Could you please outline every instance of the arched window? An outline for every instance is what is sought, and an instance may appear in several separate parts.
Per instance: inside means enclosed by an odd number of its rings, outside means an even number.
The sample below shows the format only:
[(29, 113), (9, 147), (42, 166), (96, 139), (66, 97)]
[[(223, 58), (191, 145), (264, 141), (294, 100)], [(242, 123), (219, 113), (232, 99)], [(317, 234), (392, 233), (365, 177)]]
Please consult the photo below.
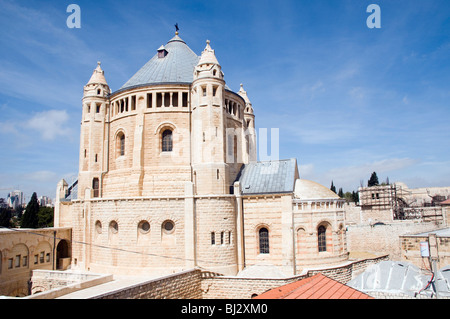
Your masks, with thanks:
[(162, 134), (162, 151), (165, 152), (171, 152), (173, 147), (172, 138), (172, 132), (170, 129), (166, 129)]
[(324, 252), (327, 250), (326, 247), (326, 228), (322, 225), (318, 227), (318, 251), (320, 252)]
[(125, 135), (123, 132), (119, 132), (117, 136), (117, 141), (116, 145), (117, 151), (117, 157), (126, 155), (125, 154)]
[(267, 228), (261, 228), (259, 231), (259, 253), (262, 254), (269, 254), (269, 232)]

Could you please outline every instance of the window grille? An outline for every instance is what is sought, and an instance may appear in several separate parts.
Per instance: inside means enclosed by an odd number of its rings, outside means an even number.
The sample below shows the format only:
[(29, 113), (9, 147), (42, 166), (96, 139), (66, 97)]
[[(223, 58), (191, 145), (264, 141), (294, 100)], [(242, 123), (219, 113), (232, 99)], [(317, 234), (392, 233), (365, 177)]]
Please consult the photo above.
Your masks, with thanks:
[(268, 229), (264, 228), (261, 228), (259, 231), (259, 250), (260, 254), (269, 254), (269, 233)]
[(324, 226), (320, 226), (318, 229), (318, 246), (319, 252), (324, 252), (327, 250), (326, 247), (326, 229)]
[(120, 156), (126, 155), (125, 154), (125, 136), (123, 133), (120, 137)]
[(173, 146), (172, 139), (172, 131), (170, 130), (165, 130), (162, 135), (162, 151), (164, 152), (168, 152), (172, 151)]

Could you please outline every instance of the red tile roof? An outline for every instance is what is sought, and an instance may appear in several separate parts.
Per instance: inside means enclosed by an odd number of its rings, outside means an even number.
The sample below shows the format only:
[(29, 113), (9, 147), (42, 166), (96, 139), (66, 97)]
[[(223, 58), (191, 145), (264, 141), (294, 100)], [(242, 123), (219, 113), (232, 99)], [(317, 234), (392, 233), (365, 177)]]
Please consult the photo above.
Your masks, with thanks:
[(450, 199), (448, 199), (442, 202), (440, 202), (441, 206), (442, 204), (446, 205), (450, 204)]
[(254, 298), (255, 299), (375, 299), (368, 295), (350, 287), (340, 283), (319, 273), (311, 277), (306, 278), (293, 283), (272, 289)]

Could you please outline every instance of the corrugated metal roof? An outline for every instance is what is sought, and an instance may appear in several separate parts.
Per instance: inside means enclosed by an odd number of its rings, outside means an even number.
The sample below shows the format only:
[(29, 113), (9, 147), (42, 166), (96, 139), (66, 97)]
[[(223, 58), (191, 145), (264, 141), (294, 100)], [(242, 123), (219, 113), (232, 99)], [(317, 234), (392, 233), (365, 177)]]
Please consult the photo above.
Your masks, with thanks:
[(368, 295), (346, 285), (338, 282), (319, 273), (311, 277), (306, 278), (293, 283), (282, 286), (268, 291), (254, 298), (255, 299), (375, 299)]
[(165, 57), (159, 58), (157, 53), (134, 75), (119, 89), (122, 90), (128, 88), (151, 84), (166, 83), (192, 83), (194, 69), (198, 62), (200, 57), (196, 55), (182, 39), (176, 34), (163, 48), (168, 52)]
[[(410, 263), (393, 261), (383, 261), (369, 267), (362, 273), (347, 283), (351, 287), (368, 293), (375, 292), (381, 292), (402, 295), (408, 295), (414, 297), (419, 294), (429, 296), (434, 293), (432, 285), (425, 289), (433, 275), (428, 271), (422, 270)], [(450, 297), (450, 268), (446, 267), (436, 272), (435, 285), (438, 293), (443, 297)]]
[(436, 236), (441, 237), (450, 237), (450, 228), (446, 227), (448, 228), (437, 229), (425, 232), (423, 232), (415, 234), (407, 234), (402, 236), (409, 237), (428, 237), (430, 233), (431, 234), (436, 234)]
[(260, 162), (245, 164), (239, 179), (241, 186), (242, 194), (258, 194), (281, 193), (285, 193), (294, 192), (295, 181), (298, 175), (297, 163), (295, 158), (284, 160)]

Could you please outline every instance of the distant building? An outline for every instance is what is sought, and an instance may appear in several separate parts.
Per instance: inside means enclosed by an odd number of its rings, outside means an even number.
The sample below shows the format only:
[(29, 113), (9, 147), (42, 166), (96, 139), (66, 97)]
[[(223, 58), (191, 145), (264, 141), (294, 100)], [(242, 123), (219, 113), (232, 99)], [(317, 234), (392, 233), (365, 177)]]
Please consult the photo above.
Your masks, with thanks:
[(38, 199), (39, 205), (43, 207), (54, 207), (52, 199), (46, 196), (40, 196)]
[(402, 182), (398, 182), (393, 184), (359, 188), (359, 204), (362, 210), (361, 218), (365, 221), (378, 222), (376, 221), (387, 222), (397, 220), (416, 219), (440, 221), (445, 220), (440, 203), (450, 198), (450, 187), (411, 188)]
[(11, 192), (10, 192), (7, 197), (7, 202), (8, 206), (14, 209), (24, 205), (25, 203), (25, 199), (22, 191), (18, 190), (16, 190)]

